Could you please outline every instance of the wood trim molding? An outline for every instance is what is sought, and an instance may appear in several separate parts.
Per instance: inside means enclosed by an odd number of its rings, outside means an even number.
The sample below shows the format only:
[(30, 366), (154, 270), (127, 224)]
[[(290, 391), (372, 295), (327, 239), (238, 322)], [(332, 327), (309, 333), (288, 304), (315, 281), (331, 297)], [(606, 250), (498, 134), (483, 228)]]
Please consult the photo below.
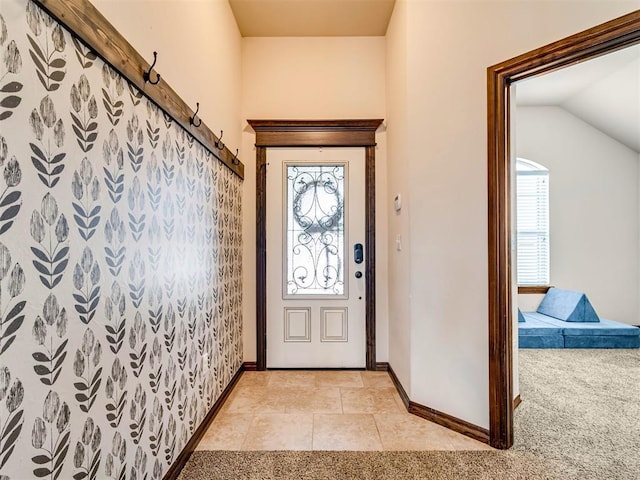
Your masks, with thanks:
[(387, 362), (377, 362), (376, 365), (376, 371), (389, 371), (389, 363)]
[(198, 128), (189, 124), (194, 112), (162, 78), (156, 86), (144, 82), (142, 73), (149, 69), (150, 65), (96, 8), (87, 0), (34, 0), (43, 8), (104, 60), (120, 73), (126, 80), (135, 86), (179, 124), (217, 158), (241, 178), (244, 178), (244, 166), (227, 147), (221, 150), (214, 147), (218, 138), (203, 122)]
[(388, 371), (394, 385), (404, 404), (407, 411), (409, 411), (410, 401), (409, 397), (397, 376), (392, 368), (390, 364), (388, 364)]
[(257, 361), (257, 370), (262, 371), (266, 369), (267, 329), (267, 308), (266, 297), (267, 285), (266, 281), (267, 267), (266, 216), (266, 158), (267, 152), (266, 147), (256, 147), (256, 220), (257, 224), (256, 229), (256, 339)]
[(513, 403), (513, 410), (515, 410), (522, 402), (522, 400), (520, 395), (518, 395), (514, 398)]
[(489, 430), (483, 428), (445, 413), (439, 411), (415, 402), (411, 401), (407, 393), (390, 365), (388, 365), (388, 372), (408, 412), (425, 419), (438, 424), (469, 437), (484, 443), (489, 443)]
[(513, 355), (511, 310), (512, 304), (511, 269), (510, 178), (511, 164), (509, 87), (516, 81), (569, 66), (640, 42), (640, 9), (626, 15), (488, 68), (487, 73), (488, 169), (488, 246), (489, 360), (490, 445), (503, 449), (513, 446), (513, 394), (512, 375)]
[(377, 369), (376, 358), (376, 266), (375, 197), (375, 146), (365, 146), (365, 290), (366, 294), (365, 315), (366, 345), (366, 365), (369, 370)]
[(537, 285), (535, 286), (518, 286), (517, 293), (520, 294), (546, 294), (552, 286), (546, 285)]
[(375, 272), (375, 133), (383, 121), (382, 119), (364, 120), (246, 120), (256, 133), (256, 330), (257, 370), (261, 371), (266, 369), (267, 349), (267, 313), (266, 254), (267, 250), (266, 233), (266, 201), (267, 149), (271, 147), (365, 147), (365, 227), (366, 231), (365, 246), (366, 317), (365, 321), (366, 341), (366, 370), (377, 370), (376, 357)]
[(227, 399), (243, 373), (245, 369), (243, 364), (238, 370), (229, 383), (221, 395), (211, 408), (203, 420), (193, 434), (183, 449), (176, 458), (165, 474), (162, 480), (176, 480), (195, 449)]
[(433, 422), (481, 442), (489, 444), (489, 430), (478, 426), (453, 416), (411, 401), (410, 402), (408, 412)]
[(246, 371), (257, 371), (257, 363), (255, 362), (244, 362), (243, 365), (243, 370)]
[(248, 120), (249, 125), (253, 128), (256, 134), (256, 147), (372, 147), (376, 146), (375, 133), (383, 120), (378, 118), (373, 120)]

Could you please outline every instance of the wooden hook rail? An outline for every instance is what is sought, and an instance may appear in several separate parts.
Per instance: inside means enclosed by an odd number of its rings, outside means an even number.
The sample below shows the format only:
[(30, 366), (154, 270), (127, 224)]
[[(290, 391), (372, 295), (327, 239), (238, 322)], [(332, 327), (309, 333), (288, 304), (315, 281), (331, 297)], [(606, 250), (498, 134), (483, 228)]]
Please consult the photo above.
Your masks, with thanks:
[(222, 142), (203, 122), (193, 126), (191, 120), (195, 118), (195, 114), (172, 88), (158, 75), (154, 80), (147, 83), (145, 73), (151, 74), (157, 56), (154, 51), (154, 62), (151, 66), (114, 27), (88, 0), (33, 0), (122, 75), (129, 82), (135, 86), (187, 131), (216, 157), (241, 178), (244, 178), (244, 165), (227, 147), (217, 148)]

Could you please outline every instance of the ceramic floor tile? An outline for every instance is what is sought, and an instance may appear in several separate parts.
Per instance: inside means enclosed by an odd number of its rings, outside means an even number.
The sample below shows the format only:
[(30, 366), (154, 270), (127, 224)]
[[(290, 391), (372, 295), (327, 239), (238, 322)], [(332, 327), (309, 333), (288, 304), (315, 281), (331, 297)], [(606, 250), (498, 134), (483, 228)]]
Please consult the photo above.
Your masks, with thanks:
[(277, 390), (274, 386), (272, 390), (276, 391), (281, 403), (285, 409), (285, 413), (342, 413), (342, 407), (340, 389), (335, 387), (331, 388), (315, 387), (316, 388), (284, 387)]
[(197, 446), (195, 450), (240, 450), (244, 442), (253, 418), (253, 414), (219, 414), (209, 428)]
[(242, 450), (311, 450), (312, 444), (313, 418), (312, 414), (263, 414), (255, 415), (250, 426), (245, 440), (242, 446)]
[(267, 371), (253, 372), (255, 371), (245, 371), (242, 375), (238, 382), (237, 387), (246, 386), (251, 386), (266, 387), (271, 376), (271, 372)]
[(449, 439), (447, 443), (447, 450), (494, 450), (491, 446), (443, 427), (441, 427), (444, 431), (442, 436), (447, 436)]
[(367, 371), (360, 372), (364, 387), (383, 388), (395, 388), (395, 387), (391, 378), (387, 372)]
[(344, 414), (340, 415), (326, 414), (314, 415), (313, 436), (313, 450), (333, 450), (338, 451), (342, 450), (359, 451), (382, 450), (382, 446), (373, 415), (361, 414)]
[(366, 387), (364, 388), (341, 388), (341, 394), (343, 410), (344, 413), (361, 413), (365, 414), (382, 413), (401, 413), (402, 409), (396, 400), (395, 396), (396, 392), (394, 388), (372, 388)]
[(359, 371), (320, 371), (315, 372), (316, 386), (321, 387), (363, 387), (364, 385)]
[(269, 388), (265, 387), (245, 386), (247, 387), (237, 387), (234, 391), (234, 395), (227, 401), (228, 405), (224, 410), (225, 413), (284, 413), (284, 407), (277, 396)]
[(316, 372), (312, 371), (282, 370), (275, 370), (270, 372), (271, 374), (268, 383), (268, 387), (314, 387), (316, 379)]
[(277, 371), (245, 372), (222, 407), (220, 412), (198, 446), (199, 450), (229, 449), (284, 450), (405, 450), (473, 450), (491, 449), (489, 446), (408, 413), (387, 372), (343, 371)]
[(408, 413), (406, 414), (375, 414), (374, 416), (383, 446), (385, 450), (405, 451), (410, 450), (480, 450), (491, 449), (487, 445), (455, 432), (429, 421)]

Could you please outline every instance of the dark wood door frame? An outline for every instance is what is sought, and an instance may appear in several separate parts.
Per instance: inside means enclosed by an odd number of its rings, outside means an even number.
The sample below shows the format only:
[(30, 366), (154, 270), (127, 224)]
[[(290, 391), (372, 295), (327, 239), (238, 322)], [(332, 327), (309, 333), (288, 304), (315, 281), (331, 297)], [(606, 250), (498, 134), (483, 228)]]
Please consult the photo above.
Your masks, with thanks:
[(376, 370), (376, 329), (375, 250), (375, 132), (384, 120), (373, 119), (371, 120), (247, 120), (256, 133), (256, 293), (256, 322), (257, 370), (265, 370), (267, 355), (267, 321), (266, 254), (267, 250), (266, 237), (266, 207), (267, 149), (277, 147), (327, 147), (356, 147), (365, 148), (365, 259), (366, 317), (365, 321), (366, 339), (366, 369)]
[(513, 372), (511, 255), (511, 209), (510, 200), (511, 196), (510, 175), (511, 169), (509, 88), (514, 82), (575, 64), (640, 42), (640, 9), (629, 14), (499, 64), (488, 68), (488, 203), (489, 225), (488, 233), (489, 299), (489, 376), (490, 408), (490, 443), (493, 447), (505, 449), (513, 446)]

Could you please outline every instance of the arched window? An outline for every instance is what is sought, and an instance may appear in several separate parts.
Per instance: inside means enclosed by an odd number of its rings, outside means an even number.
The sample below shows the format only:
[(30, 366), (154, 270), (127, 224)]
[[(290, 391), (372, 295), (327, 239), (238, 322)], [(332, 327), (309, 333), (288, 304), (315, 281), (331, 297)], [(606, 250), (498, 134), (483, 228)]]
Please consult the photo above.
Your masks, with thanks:
[(516, 162), (517, 226), (517, 280), (519, 286), (536, 285), (548, 285), (550, 280), (549, 243), (549, 172), (547, 168), (529, 160), (518, 158)]

